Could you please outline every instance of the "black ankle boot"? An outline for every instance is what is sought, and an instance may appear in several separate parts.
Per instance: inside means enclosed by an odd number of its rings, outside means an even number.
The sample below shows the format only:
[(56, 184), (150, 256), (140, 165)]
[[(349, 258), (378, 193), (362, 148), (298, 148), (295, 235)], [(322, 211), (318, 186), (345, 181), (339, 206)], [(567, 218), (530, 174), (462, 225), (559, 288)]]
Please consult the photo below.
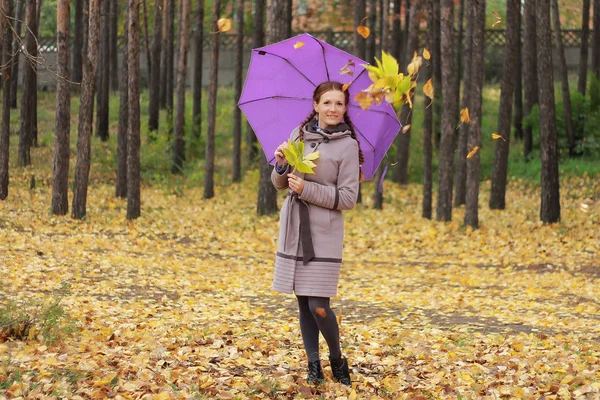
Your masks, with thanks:
[(308, 362), (308, 370), (307, 383), (312, 384), (318, 384), (324, 382), (324, 376), (323, 371), (321, 367), (320, 360), (317, 360), (312, 362)]
[(334, 380), (347, 386), (351, 386), (351, 381), (349, 369), (348, 364), (346, 357), (341, 358), (336, 360), (330, 359), (331, 368)]

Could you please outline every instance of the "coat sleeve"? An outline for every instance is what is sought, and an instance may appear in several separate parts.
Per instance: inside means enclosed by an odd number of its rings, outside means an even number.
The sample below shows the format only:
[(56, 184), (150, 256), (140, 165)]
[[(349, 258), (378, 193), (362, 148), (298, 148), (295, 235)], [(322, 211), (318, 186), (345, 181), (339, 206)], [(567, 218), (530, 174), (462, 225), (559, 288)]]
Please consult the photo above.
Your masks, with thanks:
[[(290, 165), (286, 164), (285, 168), (280, 174), (277, 170), (277, 168), (273, 168), (271, 175), (271, 180), (274, 186), (278, 190), (283, 190), (288, 189), (288, 179), (287, 175), (290, 170)], [(292, 132), (290, 136), (290, 140), (295, 140), (299, 132), (299, 128), (295, 128)]]
[(321, 207), (336, 210), (349, 210), (354, 208), (358, 197), (359, 181), (359, 171), (358, 148), (357, 142), (353, 140), (346, 150), (343, 152), (344, 156), (339, 166), (337, 183), (337, 187), (323, 185), (315, 182), (305, 181), (303, 191), (298, 198)]

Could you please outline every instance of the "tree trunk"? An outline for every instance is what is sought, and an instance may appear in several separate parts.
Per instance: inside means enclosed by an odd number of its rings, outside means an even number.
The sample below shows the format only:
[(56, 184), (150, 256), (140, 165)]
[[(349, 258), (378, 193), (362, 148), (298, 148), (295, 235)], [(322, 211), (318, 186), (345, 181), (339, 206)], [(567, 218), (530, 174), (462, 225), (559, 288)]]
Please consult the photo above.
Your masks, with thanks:
[[(405, 9), (405, 14), (403, 32), (400, 52), (398, 60), (399, 63), (402, 68), (408, 64), (408, 61), (404, 59), (405, 57), (406, 50), (409, 35), (410, 19), (410, 13), (409, 11), (411, 7), (411, 0), (406, 0)], [(439, 6), (439, 1), (438, 4)]]
[(167, 53), (168, 51), (167, 69), (167, 73), (166, 77), (167, 81), (166, 96), (166, 107), (169, 112), (170, 118), (172, 120), (172, 114), (174, 98), (174, 52), (175, 46), (174, 41), (174, 37), (175, 1), (173, 0), (169, 0), (169, 6), (168, 11), (169, 15), (167, 20), (168, 40)]
[[(460, 124), (459, 129), (457, 151), (456, 167), (454, 180), (456, 186), (454, 196), (454, 206), (457, 207), (465, 204), (466, 200), (466, 179), (467, 161), (466, 157), (468, 152), (467, 148), (469, 127), (468, 124)], [(470, 101), (472, 90), (471, 81), (472, 61), (472, 49), (473, 37), (472, 33), (473, 27), (473, 16), (471, 2), (466, 8), (466, 19), (467, 23), (465, 36), (464, 59), (470, 61), (465, 63), (463, 71), (463, 88), (462, 109), (471, 107)]]
[(172, 173), (183, 173), (183, 163), (185, 159), (185, 95), (187, 64), (189, 43), (190, 13), (190, 0), (180, 0), (179, 27), (179, 41), (177, 87), (177, 98), (175, 124)]
[(293, 12), (293, 0), (287, 0), (286, 3), (286, 34), (285, 32), (286, 37), (292, 37), (293, 31), (292, 33)]
[(204, 0), (198, 0), (196, 21), (195, 44), (193, 90), (193, 134), (196, 139), (201, 138), (201, 127), (202, 123), (201, 108), (202, 101), (203, 49), (204, 12)]
[(144, 36), (143, 34), (144, 42), (144, 46), (146, 54), (147, 70), (148, 68), (149, 75), (151, 75), (152, 67), (152, 58), (151, 54), (149, 41), (150, 39), (148, 27), (148, 19), (147, 2), (146, 0), (142, 0), (142, 10), (144, 25), (143, 24), (144, 30)]
[(365, 61), (375, 65), (376, 49), (376, 36), (377, 4), (377, 0), (368, 0), (368, 23), (367, 25), (371, 32), (369, 36), (366, 40), (366, 57)]
[(219, 53), (220, 40), (221, 40), (217, 22), (220, 17), (220, 0), (213, 0), (213, 7), (212, 32), (218, 32), (213, 35), (213, 39), (211, 45), (211, 51), (210, 78), (208, 106), (207, 134), (205, 156), (205, 174), (204, 197), (206, 199), (214, 198), (214, 180), (215, 140), (216, 108), (217, 101), (218, 79)]
[(439, 149), (441, 144), (441, 139), (442, 129), (441, 124), (443, 99), (442, 80), (442, 69), (441, 56), (442, 52), (441, 47), (441, 15), (440, 1), (434, 1), (434, 28), (435, 45), (432, 52), (434, 75), (434, 81), (433, 79), (435, 93), (438, 93), (438, 97), (433, 104), (434, 109), (433, 114), (434, 138), (436, 147)]
[[(458, 77), (456, 83), (457, 88), (456, 91), (456, 103), (460, 104), (460, 91), (462, 71), (463, 47), (463, 28), (464, 16), (465, 0), (459, 0), (458, 18), (457, 25), (457, 41), (456, 68), (456, 72)], [(470, 6), (470, 2), (468, 5)]]
[[(485, 24), (485, 15), (486, 1), (476, 1), (471, 3), (473, 24), (472, 33), (472, 58), (470, 108), (470, 113), (471, 121), (469, 125), (468, 148), (472, 150), (480, 146), (482, 121), (482, 92), (484, 81), (484, 72), (485, 40), (484, 36)], [(480, 173), (480, 153), (476, 152), (472, 157), (467, 160), (467, 174), (465, 208), (464, 224), (472, 227), (477, 228), (479, 224), (478, 219), (478, 204)], [(510, 115), (506, 122), (510, 127)], [(512, 99), (512, 93), (510, 93), (509, 99)]]
[(354, 30), (353, 35), (354, 51), (354, 55), (359, 58), (366, 60), (366, 40), (357, 32), (357, 28), (364, 23), (363, 19), (365, 18), (366, 14), (366, 0), (354, 0)]
[(553, 17), (555, 37), (556, 47), (559, 59), (559, 72), (561, 76), (561, 86), (563, 99), (564, 115), (566, 126), (569, 151), (569, 157), (576, 157), (575, 144), (575, 136), (572, 113), (571, 101), (569, 87), (567, 65), (562, 40), (560, 18), (558, 4), (558, 0), (551, 0), (551, 4)]
[(109, 51), (110, 39), (109, 35), (110, 31), (109, 27), (110, 21), (109, 17), (111, 0), (103, 0), (102, 5), (100, 27), (101, 25), (99, 52), (99, 65), (104, 66), (99, 69), (97, 88), (96, 127), (96, 135), (104, 142), (108, 141), (109, 137), (109, 64)]
[(59, 0), (57, 6), (57, 33), (58, 55), (57, 73), (59, 77), (57, 81), (56, 96), (56, 125), (54, 145), (54, 156), (52, 190), (52, 213), (56, 215), (66, 215), (68, 211), (68, 182), (70, 151), (70, 103), (71, 85), (66, 78), (70, 76), (69, 66), (70, 62), (69, 35), (70, 23), (70, 0)]
[[(254, 21), (253, 44), (253, 48), (261, 47), (264, 45), (265, 35), (264, 26), (265, 0), (254, 0)], [(247, 125), (247, 132), (246, 136), (247, 140), (247, 144), (248, 160), (249, 164), (256, 160), (259, 152), (259, 148), (255, 134), (249, 123)]]
[[(34, 117), (32, 121), (32, 136), (31, 145), (38, 148), (38, 103), (37, 99), (38, 95), (37, 85), (38, 87), (37, 63), (33, 63), (34, 71), (34, 80), (35, 82), (33, 86), (34, 87), (32, 105), (33, 107), (32, 114)], [(35, 25), (32, 27), (34, 39), (39, 37), (39, 29), (41, 17), (42, 0), (37, 0), (36, 8), (36, 12)], [(39, 52), (37, 44), (37, 40), (34, 47), (34, 51), (32, 54), (36, 60), (39, 56)]]
[(110, 89), (111, 91), (115, 91), (119, 90), (119, 78), (118, 55), (118, 25), (120, 13), (119, 0), (110, 0), (111, 2), (110, 29), (109, 44), (110, 73), (109, 71)]
[(504, 54), (503, 71), (500, 100), (500, 107), (498, 115), (498, 133), (503, 139), (496, 140), (494, 167), (493, 171), (491, 192), (488, 206), (492, 209), (506, 209), (506, 204), (505, 197), (506, 193), (508, 160), (510, 145), (510, 130), (512, 105), (514, 97), (515, 79), (518, 61), (517, 56), (519, 43), (518, 4), (520, 0), (507, 0), (506, 21), (506, 42)]
[(516, 56), (517, 60), (516, 62), (515, 91), (513, 119), (514, 133), (515, 138), (519, 139), (523, 139), (523, 128), (522, 124), (523, 116), (523, 88), (522, 81), (523, 83), (522, 70), (523, 72), (522, 63), (522, 50), (521, 29), (522, 25), (521, 8), (521, 2), (518, 2), (517, 7), (517, 32), (518, 30)]
[[(432, 137), (433, 133), (432, 104), (432, 100), (425, 96), (424, 106), (425, 105), (423, 134), (424, 144), (423, 150), (424, 156), (423, 201), (422, 204), (422, 217), (428, 219), (432, 219), (432, 193), (433, 175), (432, 168), (433, 148)], [(434, 23), (433, 4), (435, 0), (427, 0), (426, 8), (427, 12), (427, 48), (432, 49), (434, 45), (434, 30), (432, 27)], [(431, 61), (425, 67), (425, 80), (426, 82), (433, 77)]]
[[(536, 0), (525, 0), (523, 14), (525, 19), (523, 51), (524, 85), (524, 95), (525, 99), (524, 110), (524, 117), (529, 116), (533, 108), (538, 102), (538, 82), (536, 54), (537, 54), (536, 33)], [(524, 139), (524, 156), (526, 161), (529, 160), (532, 149), (532, 127), (525, 124), (523, 133)]]
[(74, 192), (72, 206), (72, 218), (77, 219), (84, 219), (86, 215), (86, 208), (89, 174), (91, 158), (91, 148), (90, 144), (93, 113), (93, 103), (96, 80), (96, 71), (98, 63), (99, 30), (100, 16), (100, 6), (101, 0), (89, 0), (89, 23), (87, 52), (85, 54), (83, 60), (83, 72), (79, 114), (78, 138), (77, 147), (77, 157), (75, 169), (74, 186)]
[(137, 219), (141, 215), (140, 182), (140, 76), (139, 51), (140, 28), (139, 26), (139, 4), (140, 0), (128, 0), (129, 17), (128, 24), (128, 33), (129, 37), (127, 50), (128, 64), (128, 120), (127, 143), (127, 220)]
[[(117, 149), (116, 194), (120, 198), (127, 198), (127, 139), (129, 119), (128, 82), (128, 56), (125, 50), (122, 60), (121, 76), (120, 95), (120, 103), (118, 128)], [(123, 44), (123, 49), (128, 50), (128, 43), (129, 7), (127, 7), (124, 25)]]
[(89, 0), (83, 0), (83, 7), (84, 13), (83, 11), (82, 30), (82, 38), (83, 42), (82, 49), (82, 80), (83, 78), (83, 64), (85, 61), (84, 55), (87, 54), (88, 49), (89, 35)]
[(600, 0), (594, 0), (593, 7), (593, 24), (592, 51), (592, 71), (595, 75), (597, 79), (600, 79)]
[(71, 81), (78, 83), (81, 83), (82, 75), (83, 33), (83, 0), (74, 0), (74, 28), (72, 56)]
[[(3, 43), (2, 48), (3, 54), (0, 52), (0, 64), (6, 64), (3, 70), (2, 103), (2, 114), (0, 128), (0, 200), (5, 200), (8, 195), (9, 173), (10, 120), (11, 80), (11, 74), (13, 67), (9, 61), (12, 56), (12, 38), (11, 23), (9, 19), (4, 19), (2, 37)], [(12, 17), (12, 0), (4, 0), (0, 3), (5, 14), (8, 18)]]
[(440, 25), (441, 43), (442, 97), (443, 104), (442, 111), (442, 116), (438, 174), (438, 198), (436, 220), (441, 221), (450, 221), (452, 217), (452, 190), (454, 146), (455, 116), (457, 112), (457, 106), (453, 92), (456, 81), (453, 37), (454, 5), (452, 0), (441, 0), (441, 21)]
[[(21, 119), (18, 155), (18, 166), (25, 166), (30, 165), (31, 161), (30, 156), (30, 148), (33, 142), (34, 128), (34, 121), (37, 117), (34, 113), (35, 94), (34, 93), (37, 89), (36, 69), (35, 64), (30, 58), (26, 57), (23, 70), (23, 91), (21, 101)], [(26, 17), (26, 25), (30, 28), (26, 30), (25, 43), (27, 54), (34, 56), (36, 52), (37, 46), (36, 38), (34, 37), (36, 17), (36, 0), (27, 0)]]
[[(408, 166), (410, 147), (411, 128), (398, 135), (396, 139), (396, 146), (397, 150), (396, 157), (396, 164), (394, 167), (392, 179), (396, 182), (402, 184), (408, 184)], [(409, 36), (405, 53), (407, 64), (411, 61), (414, 53), (418, 50), (419, 45), (418, 40), (419, 21), (418, 14), (421, 0), (414, 0), (411, 2)], [(404, 126), (410, 126), (412, 122), (412, 110), (407, 103), (402, 106), (401, 121)]]
[[(11, 79), (10, 104), (10, 108), (17, 108), (17, 89), (18, 85), (19, 65), (19, 60), (21, 51), (16, 50), (20, 48), (20, 44), (16, 37), (12, 41), (12, 49), (15, 49)], [(16, 33), (20, 38), (21, 34), (21, 23), (24, 6), (26, 0), (17, 0), (15, 11), (16, 15), (16, 20), (14, 29)]]
[(580, 51), (579, 73), (578, 86), (578, 90), (581, 94), (585, 96), (587, 83), (588, 62), (589, 32), (590, 6), (590, 0), (583, 0), (582, 30), (581, 44)]
[(167, 95), (167, 87), (168, 43), (168, 21), (169, 15), (168, 10), (170, 2), (175, 0), (158, 0), (156, 1), (162, 3), (163, 18), (162, 33), (163, 43), (162, 47), (160, 77), (161, 75), (160, 84), (160, 96), (159, 103), (161, 109), (166, 109), (167, 100), (166, 102)]
[(403, 39), (401, 23), (401, 8), (402, 0), (393, 0), (394, 9), (394, 14), (392, 20), (392, 33), (391, 54), (400, 62), (400, 56), (402, 49), (402, 39)]
[[(373, 197), (373, 209), (383, 209), (383, 203), (384, 199), (383, 190), (383, 182), (387, 169), (387, 165), (382, 162), (378, 168), (373, 179), (375, 183)], [(389, 29), (388, 23), (389, 9), (389, 4), (386, 0), (380, 3), (381, 22), (382, 27), (380, 35), (381, 50), (389, 53), (389, 43), (387, 39), (387, 33)]]
[[(244, 0), (237, 0), (237, 10), (238, 30), (236, 38), (236, 55), (235, 78), (235, 89), (233, 111), (233, 137), (234, 141), (233, 146), (233, 167), (232, 182), (241, 182), (241, 124), (242, 126), (241, 110), (237, 105), (242, 91), (243, 57), (243, 47), (244, 11)], [(288, 21), (288, 32), (291, 33), (291, 21)], [(288, 1), (288, 6), (291, 11), (291, 5)]]
[(537, 37), (537, 69), (539, 80), (539, 86), (540, 114), (539, 112), (541, 159), (541, 201), (540, 218), (545, 223), (552, 223), (560, 221), (560, 204), (558, 158), (554, 90), (550, 14), (550, 0), (537, 0), (536, 15), (537, 23), (536, 27)]
[(161, 68), (160, 64), (162, 39), (161, 35), (162, 31), (162, 16), (161, 7), (155, 5), (154, 10), (154, 16), (153, 35), (151, 57), (152, 55), (152, 68), (150, 72), (149, 93), (149, 113), (148, 130), (153, 131), (158, 130), (159, 126), (159, 114), (160, 106), (159, 102), (160, 98), (160, 72)]
[[(277, 204), (277, 192), (272, 183), (270, 178), (273, 167), (263, 158), (260, 163), (260, 175), (257, 206), (257, 211), (258, 215), (269, 215), (277, 213), (278, 209)], [(267, 26), (269, 27), (267, 38), (268, 44), (273, 44), (286, 38), (286, 31), (285, 22), (287, 18), (285, 4), (285, 0), (271, 0), (268, 12)]]

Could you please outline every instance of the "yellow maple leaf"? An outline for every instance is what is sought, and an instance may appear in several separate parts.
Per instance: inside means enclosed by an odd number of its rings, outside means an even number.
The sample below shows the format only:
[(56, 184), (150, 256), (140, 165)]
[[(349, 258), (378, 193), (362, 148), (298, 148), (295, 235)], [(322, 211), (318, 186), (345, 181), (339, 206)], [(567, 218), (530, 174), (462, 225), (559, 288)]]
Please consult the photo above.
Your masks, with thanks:
[(373, 98), (367, 92), (363, 91), (360, 91), (354, 98), (355, 101), (360, 105), (361, 109), (366, 110), (370, 108), (373, 101)]
[(342, 91), (346, 92), (345, 91), (347, 90), (351, 83), (347, 83), (342, 86)]
[(295, 43), (294, 46), (295, 49), (298, 49), (304, 46), (306, 44), (303, 42), (299, 41)]

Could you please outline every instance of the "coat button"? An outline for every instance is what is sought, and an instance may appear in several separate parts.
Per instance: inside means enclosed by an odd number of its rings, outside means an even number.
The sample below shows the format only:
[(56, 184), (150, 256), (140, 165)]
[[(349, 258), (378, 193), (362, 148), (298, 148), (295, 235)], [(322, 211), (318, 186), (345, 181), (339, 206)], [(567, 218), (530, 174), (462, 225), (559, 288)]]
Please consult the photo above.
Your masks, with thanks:
[(324, 142), (327, 143), (329, 142), (329, 138), (324, 138)]
[(311, 143), (311, 147), (313, 148), (316, 147), (316, 143), (312, 142), (314, 143)]

